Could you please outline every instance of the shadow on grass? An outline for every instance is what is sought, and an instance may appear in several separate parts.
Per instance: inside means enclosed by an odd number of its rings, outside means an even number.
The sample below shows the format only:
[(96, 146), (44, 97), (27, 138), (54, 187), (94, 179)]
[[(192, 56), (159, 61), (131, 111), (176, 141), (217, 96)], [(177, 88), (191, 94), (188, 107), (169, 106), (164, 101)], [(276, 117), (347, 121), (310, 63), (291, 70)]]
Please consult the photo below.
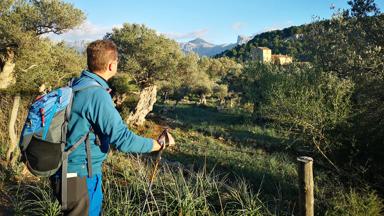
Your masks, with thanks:
[(282, 144), (284, 140), (281, 139), (267, 134), (259, 133), (254, 133), (248, 130), (243, 130), (233, 129), (230, 134), (230, 135), (229, 139), (235, 142), (238, 147), (251, 147), (255, 148), (260, 147), (264, 149), (269, 152), (274, 152), (278, 151), (285, 150), (285, 147), (280, 144)]
[(197, 125), (203, 122), (212, 125), (219, 125), (221, 126), (231, 124), (236, 124), (240, 122), (244, 122), (246, 115), (230, 113), (226, 112), (219, 112), (213, 107), (202, 106), (196, 105), (179, 105), (175, 107), (171, 107), (163, 104), (159, 104), (154, 106), (154, 112), (162, 115), (168, 118), (180, 121), (185, 126), (189, 126)]
[(219, 175), (226, 176), (230, 182), (235, 183), (241, 178), (245, 179), (250, 184), (252, 189), (255, 194), (260, 192), (260, 196), (264, 203), (269, 203), (268, 209), (272, 212), (277, 210), (284, 215), (284, 214), (295, 211), (296, 200), (298, 191), (295, 176), (290, 176), (276, 175), (266, 168), (247, 166), (243, 166), (244, 161), (239, 158), (237, 160), (232, 158), (226, 158), (221, 156), (221, 161), (219, 158), (212, 156), (208, 156), (196, 155), (183, 152), (165, 153), (166, 160), (175, 161), (179, 161), (186, 169), (196, 171), (203, 169), (210, 171), (212, 170)]
[(199, 132), (205, 135), (235, 143), (236, 146), (244, 148), (252, 147), (255, 148), (262, 148), (269, 152), (286, 150), (285, 146), (280, 145), (284, 140), (268, 134), (268, 129), (263, 126), (265, 125), (256, 125), (256, 123), (252, 122), (252, 117), (246, 113), (231, 113), (223, 111), (217, 111), (216, 108), (193, 105), (182, 105), (172, 108), (166, 105), (157, 105), (153, 108), (156, 115), (151, 117), (151, 119), (158, 124), (167, 125), (173, 128), (181, 128), (185, 130), (191, 130)]
[(58, 215), (60, 211), (60, 207), (53, 195), (47, 179), (40, 179), (30, 175), (31, 174), (23, 174), (19, 171), (14, 170), (6, 166), (0, 165), (0, 180), (1, 186), (0, 195), (0, 215)]

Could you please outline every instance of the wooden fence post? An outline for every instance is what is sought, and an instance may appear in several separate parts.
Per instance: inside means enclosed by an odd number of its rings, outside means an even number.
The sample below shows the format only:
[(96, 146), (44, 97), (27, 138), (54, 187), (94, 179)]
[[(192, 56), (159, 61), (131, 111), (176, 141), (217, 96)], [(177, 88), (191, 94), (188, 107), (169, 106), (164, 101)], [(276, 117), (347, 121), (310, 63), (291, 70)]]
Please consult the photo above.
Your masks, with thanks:
[(298, 166), (299, 186), (299, 215), (302, 216), (313, 216), (314, 214), (314, 192), (313, 169), (313, 159), (310, 157), (304, 156), (302, 156), (297, 158), (298, 162), (299, 162)]
[(6, 155), (6, 160), (8, 164), (13, 166), (17, 160), (18, 158), (19, 151), (17, 148), (19, 139), (16, 133), (15, 126), (17, 119), (17, 115), (19, 108), (21, 98), (19, 94), (14, 96), (13, 106), (10, 117), (9, 122), (8, 129), (10, 141), (8, 149)]

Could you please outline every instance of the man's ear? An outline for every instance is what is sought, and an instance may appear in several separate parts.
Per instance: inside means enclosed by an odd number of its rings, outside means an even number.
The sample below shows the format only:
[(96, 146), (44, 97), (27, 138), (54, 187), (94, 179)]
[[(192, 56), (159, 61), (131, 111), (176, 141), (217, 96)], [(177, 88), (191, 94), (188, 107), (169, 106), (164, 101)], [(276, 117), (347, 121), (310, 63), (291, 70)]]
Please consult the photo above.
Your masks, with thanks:
[(109, 63), (108, 64), (108, 70), (111, 71), (112, 71), (112, 64), (114, 63), (111, 62)]

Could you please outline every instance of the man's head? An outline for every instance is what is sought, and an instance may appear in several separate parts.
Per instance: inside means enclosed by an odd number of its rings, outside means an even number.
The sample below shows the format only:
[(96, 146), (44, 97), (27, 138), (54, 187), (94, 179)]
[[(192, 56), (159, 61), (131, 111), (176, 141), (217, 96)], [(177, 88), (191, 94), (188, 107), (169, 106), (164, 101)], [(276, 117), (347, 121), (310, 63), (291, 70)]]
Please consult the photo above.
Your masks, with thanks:
[(107, 80), (115, 75), (117, 71), (118, 54), (117, 50), (117, 46), (110, 40), (96, 40), (88, 45), (87, 50), (87, 59), (88, 69), (93, 72), (97, 74), (102, 76), (103, 78)]

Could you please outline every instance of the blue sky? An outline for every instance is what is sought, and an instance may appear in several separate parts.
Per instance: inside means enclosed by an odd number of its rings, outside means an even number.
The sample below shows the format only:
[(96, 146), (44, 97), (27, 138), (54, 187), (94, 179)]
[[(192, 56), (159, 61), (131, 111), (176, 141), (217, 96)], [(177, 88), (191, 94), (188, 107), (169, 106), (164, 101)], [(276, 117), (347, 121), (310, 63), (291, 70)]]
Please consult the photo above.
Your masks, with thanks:
[[(267, 31), (312, 22), (314, 15), (323, 18), (330, 18), (335, 11), (330, 9), (331, 5), (336, 8), (348, 8), (347, 0), (226, 0), (143, 0), (139, 1), (129, 0), (65, 0), (84, 11), (87, 17), (86, 22), (78, 29), (69, 32), (58, 37), (53, 38), (71, 41), (84, 40), (92, 40), (100, 38), (107, 32), (110, 32), (113, 27), (118, 27), (127, 22), (144, 24), (160, 33), (164, 34), (180, 42), (184, 42), (199, 37), (216, 44), (229, 43), (235, 43), (238, 35), (250, 35)], [(380, 8), (384, 8), (384, 0), (375, 0)]]

